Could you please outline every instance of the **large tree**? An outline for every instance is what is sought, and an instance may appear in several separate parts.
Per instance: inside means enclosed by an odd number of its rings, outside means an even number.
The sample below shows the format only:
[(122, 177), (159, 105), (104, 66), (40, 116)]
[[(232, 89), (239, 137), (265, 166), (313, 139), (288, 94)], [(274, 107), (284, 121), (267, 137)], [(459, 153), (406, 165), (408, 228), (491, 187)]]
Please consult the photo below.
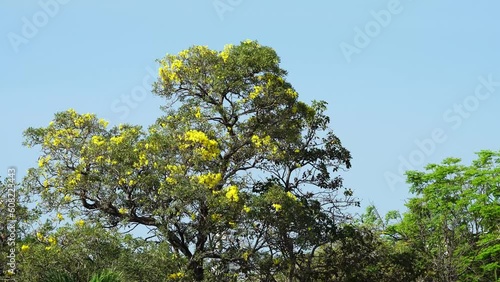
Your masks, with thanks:
[(317, 248), (335, 238), (338, 223), (343, 220), (342, 208), (354, 203), (351, 190), (344, 188), (338, 170), (349, 168), (351, 156), (330, 128), (325, 102), (304, 103), (298, 100), (298, 94), (286, 79), (286, 71), (279, 67), (280, 59), (272, 48), (260, 45), (254, 41), (245, 41), (236, 46), (228, 45), (220, 52), (201, 46), (195, 46), (160, 60), (159, 78), (154, 87), (154, 93), (165, 98), (165, 115), (147, 129), (127, 124), (108, 128), (107, 122), (91, 114), (80, 114), (72, 110), (58, 113), (47, 127), (25, 130), (26, 146), (40, 146), (41, 152), (37, 168), (30, 169), (23, 185), (24, 192), (43, 199), (42, 209), (81, 216), (111, 226), (127, 226), (138, 224), (151, 227), (159, 239), (167, 241), (176, 252), (188, 260), (185, 273), (174, 273), (172, 277), (201, 281), (208, 277), (234, 279), (241, 277), (272, 280), (277, 272), (285, 273), (289, 280), (301, 279), (301, 271), (312, 271), (309, 266)]

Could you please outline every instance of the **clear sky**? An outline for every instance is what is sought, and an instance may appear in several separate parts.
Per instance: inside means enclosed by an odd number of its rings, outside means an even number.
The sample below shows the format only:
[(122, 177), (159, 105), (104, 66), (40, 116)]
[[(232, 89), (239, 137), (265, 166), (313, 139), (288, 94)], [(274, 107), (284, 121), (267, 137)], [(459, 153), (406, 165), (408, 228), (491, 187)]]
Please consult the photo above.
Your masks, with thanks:
[(447, 156), (461, 157), (468, 164), (474, 157), (474, 152), (484, 149), (500, 150), (500, 132), (497, 125), (500, 120), (500, 2), (492, 0), (478, 1), (413, 1), (409, 0), (359, 1), (266, 1), (262, 0), (146, 1), (48, 0), (33, 1), (0, 0), (0, 79), (2, 134), (1, 142), (0, 175), (4, 177), (9, 166), (17, 166), (21, 178), (28, 168), (35, 165), (39, 151), (22, 147), (22, 132), (29, 126), (46, 126), (56, 112), (73, 108), (80, 112), (93, 112), (113, 123), (151, 124), (162, 113), (159, 108), (163, 101), (150, 93), (150, 84), (157, 76), (157, 66), (154, 60), (194, 45), (206, 45), (219, 51), (227, 43), (237, 44), (246, 39), (253, 39), (276, 50), (289, 74), (288, 79), (294, 86), (303, 100), (327, 100), (332, 127), (353, 156), (353, 167), (345, 176), (345, 185), (352, 187), (364, 206), (373, 202), (382, 213), (394, 209), (404, 210), (404, 202), (410, 195), (398, 168), (422, 169), (424, 163), (439, 162)]

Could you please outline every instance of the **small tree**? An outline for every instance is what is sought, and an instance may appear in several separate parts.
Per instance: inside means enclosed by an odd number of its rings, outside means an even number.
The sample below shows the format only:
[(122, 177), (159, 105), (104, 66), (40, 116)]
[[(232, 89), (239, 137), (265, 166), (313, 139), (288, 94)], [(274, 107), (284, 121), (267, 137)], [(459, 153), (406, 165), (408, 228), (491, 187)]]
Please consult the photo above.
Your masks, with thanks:
[(420, 262), (417, 266), (425, 271), (424, 277), (425, 281), (499, 281), (500, 238), (500, 152), (482, 151), (477, 154), (478, 158), (470, 166), (460, 165), (460, 159), (454, 158), (445, 159), (441, 164), (431, 164), (427, 166), (425, 172), (408, 171), (408, 181), (411, 185), (411, 191), (417, 195), (407, 203), (408, 210), (401, 223), (391, 227), (393, 236), (412, 246), (419, 254)]

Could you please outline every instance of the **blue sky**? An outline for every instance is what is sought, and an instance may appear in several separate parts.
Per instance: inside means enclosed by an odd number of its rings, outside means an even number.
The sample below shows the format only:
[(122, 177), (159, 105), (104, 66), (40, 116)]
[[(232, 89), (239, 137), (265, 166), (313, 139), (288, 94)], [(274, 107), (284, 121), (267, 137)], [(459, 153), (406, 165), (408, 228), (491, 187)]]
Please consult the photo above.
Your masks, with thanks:
[(244, 39), (254, 39), (276, 50), (282, 61), (282, 67), (289, 72), (288, 80), (294, 85), (302, 100), (327, 100), (332, 127), (353, 156), (353, 167), (345, 176), (345, 185), (352, 187), (364, 206), (373, 202), (382, 213), (394, 209), (404, 210), (405, 200), (409, 197), (407, 185), (402, 182), (398, 167), (420, 169), (427, 163), (438, 162), (449, 156), (460, 157), (468, 164), (474, 157), (474, 152), (484, 149), (500, 150), (500, 132), (498, 128), (500, 97), (500, 19), (497, 13), (500, 8), (500, 2), (491, 0), (478, 2), (389, 0), (385, 1), (274, 1), (252, 0), (150, 1), (44, 0), (38, 1), (3, 0), (0, 4), (0, 90), (3, 106), (1, 111), (2, 127), (0, 175), (5, 176), (10, 165), (19, 168), (19, 179), (29, 167), (35, 166), (39, 151), (22, 147), (22, 132), (29, 126), (46, 126), (56, 112), (74, 108), (79, 112), (92, 112), (114, 123), (151, 124), (162, 113), (159, 108), (163, 101), (150, 93), (150, 84), (156, 78), (157, 66), (154, 60), (194, 45), (206, 45), (219, 51), (227, 43), (237, 44)]

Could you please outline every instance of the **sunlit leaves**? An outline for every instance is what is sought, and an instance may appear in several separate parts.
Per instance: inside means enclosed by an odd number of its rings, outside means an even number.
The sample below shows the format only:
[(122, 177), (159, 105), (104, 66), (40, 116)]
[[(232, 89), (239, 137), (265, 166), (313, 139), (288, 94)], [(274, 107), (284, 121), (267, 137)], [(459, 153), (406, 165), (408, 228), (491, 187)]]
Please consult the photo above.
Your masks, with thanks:
[(408, 181), (412, 186), (412, 192), (417, 195), (408, 202), (409, 212), (405, 214), (402, 222), (391, 229), (407, 240), (411, 245), (420, 250), (427, 277), (440, 281), (452, 280), (491, 281), (497, 275), (500, 256), (499, 226), (500, 214), (499, 180), (500, 170), (500, 152), (486, 151), (477, 152), (478, 158), (470, 166), (460, 165), (460, 159), (454, 158), (447, 158), (440, 164), (431, 164), (426, 167), (427, 171), (423, 172), (408, 171)]

